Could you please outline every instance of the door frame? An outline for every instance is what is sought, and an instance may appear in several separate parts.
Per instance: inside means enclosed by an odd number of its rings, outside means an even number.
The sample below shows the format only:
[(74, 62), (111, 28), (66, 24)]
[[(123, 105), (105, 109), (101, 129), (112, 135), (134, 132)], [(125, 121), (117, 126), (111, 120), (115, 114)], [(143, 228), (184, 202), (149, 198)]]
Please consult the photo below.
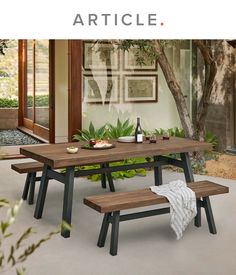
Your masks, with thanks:
[(78, 133), (78, 130), (81, 130), (82, 126), (82, 40), (68, 40), (68, 65), (69, 63), (68, 70), (68, 141), (71, 142), (74, 134)]
[(18, 83), (19, 98), (18, 119), (18, 126), (24, 131), (37, 136), (47, 142), (51, 143), (55, 143), (55, 40), (49, 40), (49, 127), (48, 129), (40, 125), (29, 119), (24, 117), (25, 109), (28, 106), (25, 106), (25, 99), (27, 91), (27, 71), (26, 48), (26, 40), (19, 40), (18, 45), (18, 76), (19, 74)]

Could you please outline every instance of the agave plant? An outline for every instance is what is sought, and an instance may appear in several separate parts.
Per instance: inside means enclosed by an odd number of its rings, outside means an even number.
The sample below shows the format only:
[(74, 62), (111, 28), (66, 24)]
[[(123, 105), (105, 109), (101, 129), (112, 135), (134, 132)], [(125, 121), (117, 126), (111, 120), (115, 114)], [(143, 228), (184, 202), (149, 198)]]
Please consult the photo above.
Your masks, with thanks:
[(107, 129), (106, 125), (103, 126), (96, 130), (92, 122), (90, 122), (89, 129), (87, 130), (85, 129), (79, 130), (79, 134), (72, 135), (74, 140), (83, 141), (89, 141), (91, 139), (102, 139), (107, 138)]
[(122, 136), (129, 136), (133, 134), (134, 129), (134, 125), (130, 123), (129, 119), (122, 123), (118, 118), (116, 126), (112, 125), (113, 124), (108, 124), (108, 137), (112, 139), (114, 139), (118, 138)]

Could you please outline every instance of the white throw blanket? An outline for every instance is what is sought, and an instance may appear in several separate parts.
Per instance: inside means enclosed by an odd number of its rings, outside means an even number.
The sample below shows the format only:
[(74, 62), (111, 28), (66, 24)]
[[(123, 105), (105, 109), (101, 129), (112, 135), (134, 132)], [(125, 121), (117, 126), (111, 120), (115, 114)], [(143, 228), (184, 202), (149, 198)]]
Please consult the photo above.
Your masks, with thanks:
[(159, 186), (150, 186), (151, 191), (159, 195), (165, 196), (169, 200), (170, 206), (170, 213), (171, 217), (170, 224), (171, 228), (175, 231), (178, 241), (183, 235), (183, 233), (190, 221), (195, 217), (197, 213), (196, 202), (196, 198), (195, 194), (191, 189), (187, 187), (186, 183), (180, 180), (176, 180), (178, 181), (173, 181), (168, 184), (166, 184)]

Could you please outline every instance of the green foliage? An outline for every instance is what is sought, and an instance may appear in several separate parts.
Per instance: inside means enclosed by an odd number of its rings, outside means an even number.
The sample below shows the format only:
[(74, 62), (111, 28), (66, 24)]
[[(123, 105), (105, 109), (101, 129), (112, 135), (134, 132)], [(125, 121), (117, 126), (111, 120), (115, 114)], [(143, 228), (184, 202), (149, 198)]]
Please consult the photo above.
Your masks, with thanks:
[[(130, 178), (136, 176), (146, 176), (146, 170), (143, 168), (138, 168), (140, 169), (135, 169), (123, 171), (112, 172), (112, 177), (115, 181), (117, 179), (121, 179)], [(110, 167), (115, 167), (117, 166), (141, 163), (149, 162), (151, 159), (147, 157), (148, 158), (143, 158), (139, 157), (141, 158), (135, 158), (129, 159), (122, 161), (109, 163)], [(76, 167), (75, 170), (75, 171), (86, 170), (99, 169), (100, 167), (100, 165), (89, 165), (85, 166)], [(86, 177), (92, 181), (96, 181), (94, 182), (101, 180), (101, 174), (92, 174), (94, 175), (88, 175), (90, 176)], [(66, 169), (60, 169), (61, 174), (62, 173), (65, 173)]]
[(184, 133), (183, 129), (176, 127), (172, 127), (174, 128), (165, 129), (161, 128), (157, 129), (154, 130), (154, 134), (159, 135), (165, 135), (163, 134), (167, 133), (171, 136), (178, 137), (183, 137), (185, 136)]
[[(18, 107), (18, 101), (17, 99), (5, 98), (0, 98), (0, 108), (14, 108)], [(36, 107), (44, 107), (49, 105), (49, 96), (47, 95), (40, 95), (36, 97), (35, 102)], [(32, 107), (33, 105), (33, 98), (32, 96), (28, 96), (27, 99), (27, 103), (28, 107)]]
[[(138, 175), (141, 176), (146, 176), (146, 170), (142, 168), (138, 169), (127, 170), (114, 172), (111, 173), (113, 179), (115, 180), (120, 179), (131, 178)], [(144, 158), (132, 158), (134, 159), (130, 159), (122, 161), (110, 163), (110, 167), (117, 167), (117, 166), (133, 164), (146, 162), (148, 161)], [(97, 181), (101, 180), (101, 174), (94, 174), (87, 177), (92, 181)], [(97, 165), (92, 165), (94, 166), (87, 166), (81, 167), (78, 169), (85, 170), (97, 169), (101, 166)]]
[(141, 66), (146, 64), (147, 59), (148, 60), (152, 62), (151, 63), (155, 62), (158, 58), (158, 54), (155, 48), (152, 40), (120, 40), (116, 43), (118, 43), (118, 48), (124, 51), (128, 51), (133, 48), (137, 49), (137, 51), (135, 53), (136, 63)]
[(114, 139), (118, 138), (122, 136), (129, 136), (133, 134), (134, 129), (134, 125), (130, 123), (129, 119), (122, 123), (118, 117), (117, 122), (117, 124), (115, 126), (111, 124), (108, 124), (108, 137), (112, 139)]
[[(6, 46), (8, 46), (3, 48), (4, 55), (1, 54), (1, 49), (0, 52), (0, 75), (1, 97), (7, 98), (12, 97), (17, 97), (18, 93), (18, 64), (17, 60), (18, 52), (18, 41), (16, 40), (5, 40)], [(1, 39), (0, 41), (0, 49), (1, 47)]]
[(73, 135), (73, 140), (84, 141), (89, 141), (91, 139), (103, 139), (107, 137), (107, 134), (106, 125), (103, 126), (96, 130), (92, 122), (90, 122), (89, 128), (88, 130), (84, 129), (83, 130), (79, 130), (79, 134), (77, 134)]
[(218, 140), (216, 136), (217, 135), (212, 134), (214, 133), (208, 132), (205, 134), (204, 140), (205, 142), (210, 143), (212, 144), (213, 148), (214, 150), (218, 144)]
[(79, 130), (79, 134), (77, 134), (73, 135), (73, 140), (84, 141), (88, 141), (91, 139), (107, 139), (105, 138), (115, 139), (121, 136), (129, 136), (133, 134), (134, 129), (134, 125), (130, 123), (129, 119), (125, 120), (127, 121), (122, 122), (118, 119), (116, 125), (108, 124), (96, 129), (92, 122), (90, 122), (88, 131), (87, 129), (85, 129)]
[(0, 98), (0, 108), (14, 108), (18, 107), (18, 100), (16, 99)]
[[(35, 99), (35, 106), (38, 107), (45, 107), (49, 106), (49, 96), (47, 95), (37, 95)], [(27, 99), (27, 103), (28, 107), (32, 107), (33, 105), (33, 98), (32, 96), (28, 96)]]
[(1, 39), (0, 40), (0, 55), (5, 55), (5, 50), (7, 49), (8, 45), (7, 45), (9, 40)]
[[(68, 229), (69, 225), (64, 223), (54, 231), (51, 232), (44, 237), (34, 243), (27, 245), (24, 241), (28, 240), (31, 235), (35, 233), (32, 227), (29, 227), (22, 232), (19, 236), (15, 243), (10, 245), (6, 250), (7, 244), (5, 244), (5, 240), (13, 236), (13, 232), (10, 232), (10, 226), (14, 223), (19, 210), (22, 203), (22, 200), (19, 202), (12, 205), (8, 200), (4, 199), (0, 199), (0, 206), (1, 210), (7, 209), (6, 218), (0, 222), (0, 272), (5, 270), (16, 266), (26, 261), (30, 255), (32, 255), (41, 245), (43, 243), (51, 239), (52, 236), (57, 234), (61, 232), (61, 227)], [(16, 274), (21, 275), (25, 274), (25, 268), (16, 268)], [(3, 250), (3, 246), (6, 251)]]

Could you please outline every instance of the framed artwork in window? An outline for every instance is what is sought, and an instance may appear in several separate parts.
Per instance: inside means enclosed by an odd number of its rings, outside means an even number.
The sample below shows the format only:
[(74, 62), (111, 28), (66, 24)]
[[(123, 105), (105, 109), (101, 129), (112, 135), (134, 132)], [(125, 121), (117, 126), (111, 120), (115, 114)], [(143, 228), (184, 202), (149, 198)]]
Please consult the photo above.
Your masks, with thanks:
[(112, 103), (118, 103), (119, 101), (119, 76), (107, 75), (92, 75), (88, 74), (90, 75), (84, 75), (83, 78), (83, 101), (87, 103), (107, 104)]
[[(129, 49), (129, 51), (125, 51), (123, 57), (124, 55), (124, 62), (123, 60), (124, 66), (124, 70), (141, 71), (157, 71), (157, 62), (156, 60), (152, 60), (147, 54), (143, 52), (139, 49), (134, 47), (134, 48)], [(139, 62), (139, 61), (142, 63), (141, 65)]]
[(83, 66), (84, 70), (96, 70), (101, 71), (114, 70), (118, 70), (119, 66), (119, 52), (116, 45), (113, 44), (108, 42), (84, 41), (83, 44)]
[(157, 75), (125, 75), (123, 85), (124, 83), (124, 93), (123, 98), (124, 102), (140, 103), (149, 102), (157, 102), (158, 92), (158, 82)]

